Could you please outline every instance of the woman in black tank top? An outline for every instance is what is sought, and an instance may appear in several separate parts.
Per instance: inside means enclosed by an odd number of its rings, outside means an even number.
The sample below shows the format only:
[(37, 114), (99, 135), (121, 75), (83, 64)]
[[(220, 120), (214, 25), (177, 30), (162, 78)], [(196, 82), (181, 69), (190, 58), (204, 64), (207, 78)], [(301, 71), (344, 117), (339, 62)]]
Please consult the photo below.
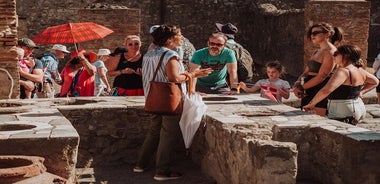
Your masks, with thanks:
[[(117, 53), (112, 59), (108, 61), (108, 70), (109, 68), (108, 76), (115, 76), (113, 84), (115, 91), (113, 95), (116, 96), (143, 96), (144, 94), (143, 89), (141, 67), (142, 69), (142, 61), (143, 57), (141, 53), (140, 54), (141, 42), (140, 38), (136, 35), (127, 35), (125, 43), (125, 48), (128, 48), (124, 50), (122, 48), (116, 49), (114, 53)], [(119, 54), (117, 50), (121, 51)]]
[[(318, 45), (319, 49), (313, 54), (307, 64), (303, 73), (294, 84), (293, 89), (294, 95), (301, 99), (301, 109), (305, 106), (328, 81), (335, 66), (333, 59), (333, 54), (336, 49), (334, 44), (342, 40), (342, 32), (340, 28), (334, 27), (327, 23), (322, 23), (318, 24), (315, 24), (309, 28), (307, 34), (308, 38), (313, 42), (311, 43)], [(327, 99), (323, 99), (317, 105), (316, 103), (315, 113), (322, 116), (326, 116)]]
[(364, 94), (376, 87), (379, 81), (375, 76), (362, 68), (363, 62), (361, 58), (361, 50), (359, 47), (351, 45), (341, 45), (334, 54), (334, 62), (338, 64), (339, 67), (327, 83), (314, 97), (309, 104), (304, 106), (304, 109), (308, 111), (313, 110), (318, 102), (328, 97), (329, 101), (328, 108), (328, 117), (332, 119), (341, 120), (351, 124), (357, 124), (358, 121), (364, 118), (365, 113), (365, 107), (360, 97)]

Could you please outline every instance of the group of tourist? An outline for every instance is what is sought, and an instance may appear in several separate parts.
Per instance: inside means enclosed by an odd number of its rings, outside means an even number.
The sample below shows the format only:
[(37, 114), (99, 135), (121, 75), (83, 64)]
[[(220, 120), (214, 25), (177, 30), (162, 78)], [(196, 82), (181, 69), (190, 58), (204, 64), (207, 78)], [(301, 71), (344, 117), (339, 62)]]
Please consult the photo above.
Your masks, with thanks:
[(307, 33), (309, 39), (315, 44), (319, 46), (318, 50), (314, 52), (307, 64), (303, 73), (294, 84), (293, 90), (295, 95), (301, 99), (301, 108), (309, 112), (312, 112), (321, 116), (327, 116), (329, 118), (339, 120), (351, 124), (356, 125), (360, 120), (364, 118), (366, 112), (362, 98), (363, 95), (377, 86), (379, 81), (375, 76), (364, 69), (364, 62), (361, 56), (361, 49), (354, 45), (342, 45), (338, 47), (334, 45), (343, 39), (342, 29), (338, 27), (334, 27), (330, 24), (326, 23), (319, 23), (310, 27)]
[[(44, 54), (40, 61), (29, 57), (33, 50), (39, 48), (31, 40), (26, 38), (20, 39), (18, 45), (22, 50), (18, 49), (20, 61), (20, 84), (23, 92), (21, 98), (31, 98), (35, 83), (39, 83), (43, 87), (37, 88), (37, 92), (42, 93), (41, 97), (49, 97), (54, 96), (53, 82), (62, 85), (58, 97), (77, 96), (101, 96), (105, 95), (130, 96), (147, 96), (154, 72), (161, 58), (163, 64), (158, 69), (156, 81), (182, 83), (182, 88), (186, 88), (185, 82), (192, 80), (191, 92), (205, 94), (238, 94), (242, 90), (250, 94), (260, 89), (261, 96), (282, 103), (282, 98), (289, 99), (291, 87), (288, 81), (280, 78), (285, 72), (284, 66), (278, 61), (268, 62), (265, 66), (267, 78), (259, 80), (249, 88), (248, 82), (252, 79), (252, 71), (245, 72), (251, 75), (242, 76), (242, 67), (247, 63), (253, 63), (252, 58), (248, 61), (243, 61), (234, 49), (241, 46), (234, 41), (234, 36), (237, 32), (237, 27), (230, 23), (226, 24), (215, 23), (216, 30), (211, 33), (207, 42), (207, 46), (198, 50), (182, 35), (180, 28), (172, 25), (156, 25), (149, 28), (153, 41), (145, 55), (141, 51), (141, 37), (134, 35), (127, 36), (123, 47), (116, 48), (112, 54), (109, 49), (99, 49), (98, 53), (90, 52), (81, 49), (69, 52), (64, 45), (57, 44), (53, 45), (51, 52)], [(308, 38), (319, 47), (313, 54), (305, 67), (304, 71), (292, 87), (294, 94), (301, 99), (301, 108), (306, 111), (356, 125), (365, 116), (365, 108), (361, 96), (376, 87), (379, 82), (376, 76), (366, 71), (363, 67), (360, 48), (354, 45), (342, 45), (336, 48), (335, 44), (343, 39), (342, 30), (327, 23), (311, 25), (307, 33)], [(156, 174), (153, 178), (159, 181), (180, 178), (181, 174), (170, 170), (170, 155), (173, 145), (180, 135), (179, 126), (180, 115), (169, 116), (154, 114), (152, 118), (151, 127), (141, 149), (134, 172), (144, 172), (149, 166), (150, 158), (156, 150)], [(70, 58), (63, 70), (58, 73), (58, 61), (64, 57), (66, 53), (70, 53)], [(115, 77), (112, 88), (107, 80), (107, 76)], [(248, 52), (247, 57), (251, 57)]]

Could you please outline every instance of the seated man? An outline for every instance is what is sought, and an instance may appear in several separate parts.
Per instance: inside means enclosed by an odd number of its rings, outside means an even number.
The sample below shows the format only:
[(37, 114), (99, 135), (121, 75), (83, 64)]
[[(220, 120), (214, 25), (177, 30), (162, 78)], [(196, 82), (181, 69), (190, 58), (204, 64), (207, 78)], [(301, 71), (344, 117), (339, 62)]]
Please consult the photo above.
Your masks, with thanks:
[[(202, 78), (198, 78), (192, 88), (193, 92), (195, 88), (195, 90), (203, 93), (214, 94), (222, 93), (227, 94), (237, 94), (237, 87), (238, 83), (237, 72), (237, 63), (236, 58), (234, 52), (226, 47), (227, 37), (223, 33), (217, 32), (219, 33), (213, 33), (209, 38), (208, 43), (208, 47), (198, 50), (193, 54), (190, 65), (190, 70), (193, 71), (197, 70), (201, 68), (210, 68), (214, 71), (209, 75)], [(229, 82), (226, 78), (229, 73)]]
[(258, 75), (255, 69), (253, 59), (251, 55), (248, 50), (247, 50), (241, 45), (234, 40), (235, 39), (235, 35), (238, 31), (237, 27), (231, 23), (223, 24), (217, 23), (215, 24), (216, 28), (216, 31), (224, 33), (228, 39), (227, 42), (226, 47), (234, 51), (237, 62), (238, 69), (237, 74), (238, 72), (238, 79), (240, 83), (240, 81), (252, 83), (253, 77)]

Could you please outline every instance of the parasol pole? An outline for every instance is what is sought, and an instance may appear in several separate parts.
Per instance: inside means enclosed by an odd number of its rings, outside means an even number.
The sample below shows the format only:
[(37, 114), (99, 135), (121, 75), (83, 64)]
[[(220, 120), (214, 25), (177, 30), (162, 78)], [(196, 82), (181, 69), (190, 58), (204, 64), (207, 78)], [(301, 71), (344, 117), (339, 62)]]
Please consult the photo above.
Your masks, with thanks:
[(70, 32), (72, 36), (75, 49), (76, 52), (78, 52), (78, 48), (76, 42), (74, 41), (76, 41), (74, 37), (73, 31), (71, 30), (73, 30), (72, 23), (68, 23), (70, 28)]

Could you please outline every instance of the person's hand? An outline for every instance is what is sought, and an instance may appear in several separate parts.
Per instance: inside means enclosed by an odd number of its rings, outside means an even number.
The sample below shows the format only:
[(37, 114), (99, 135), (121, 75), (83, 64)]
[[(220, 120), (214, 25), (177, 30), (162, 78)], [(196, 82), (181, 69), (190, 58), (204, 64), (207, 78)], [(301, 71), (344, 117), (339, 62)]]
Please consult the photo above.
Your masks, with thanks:
[(359, 96), (359, 98), (363, 99), (364, 95), (362, 91), (360, 91)]
[(110, 93), (112, 89), (110, 88), (112, 87), (106, 87), (104, 90), (108, 93)]
[(204, 77), (209, 75), (209, 74), (213, 72), (213, 69), (209, 68), (204, 68), (206, 69), (201, 69), (191, 72), (193, 75), (193, 77), (198, 78)]
[(293, 92), (295, 96), (299, 98), (303, 98), (305, 96), (304, 91), (303, 89), (300, 89), (300, 83), (296, 83), (293, 87)]
[(230, 91), (222, 92), (223, 95), (237, 95), (238, 94), (237, 91), (233, 90)]
[(315, 107), (316, 106), (310, 103), (302, 107), (305, 111), (305, 112), (314, 113), (315, 113), (315, 109), (314, 111)]
[(238, 85), (238, 87), (244, 90), (245, 92), (247, 88), (247, 87), (246, 83), (242, 82), (239, 82)]
[(135, 70), (134, 70), (130, 68), (126, 68), (122, 70), (122, 73), (125, 74), (131, 74), (135, 73)]
[(142, 73), (142, 69), (141, 68), (137, 68), (135, 72), (135, 74), (140, 75), (141, 77)]
[(77, 58), (78, 57), (80, 61), (84, 61), (88, 59), (84, 56), (84, 52), (80, 52), (77, 54)]
[(202, 92), (196, 92), (199, 93), (200, 96), (207, 96), (207, 94)]

